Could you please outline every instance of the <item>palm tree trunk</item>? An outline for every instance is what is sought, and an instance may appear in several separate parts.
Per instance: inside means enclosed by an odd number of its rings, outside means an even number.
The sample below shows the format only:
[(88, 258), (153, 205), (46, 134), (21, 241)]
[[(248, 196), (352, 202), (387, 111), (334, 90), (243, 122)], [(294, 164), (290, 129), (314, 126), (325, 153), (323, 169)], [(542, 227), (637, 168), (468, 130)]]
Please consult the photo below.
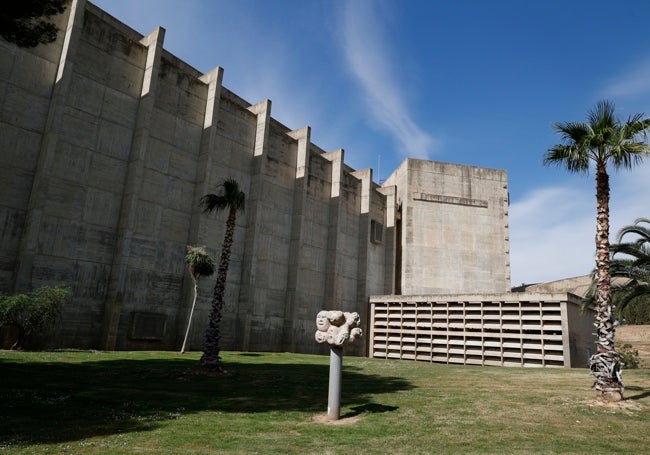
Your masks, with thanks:
[(209, 323), (205, 333), (204, 352), (199, 362), (203, 368), (212, 371), (223, 371), (220, 354), (219, 342), (221, 337), (220, 332), (220, 325), (224, 303), (224, 298), (230, 255), (233, 239), (236, 217), (236, 209), (231, 208), (229, 212), (218, 271), (211, 304), (211, 310), (209, 316)]
[(25, 339), (27, 335), (25, 330), (23, 326), (19, 324), (10, 324), (10, 326), (14, 326), (17, 330), (16, 340), (15, 341), (10, 348), (10, 350), (22, 350), (23, 346), (24, 339)]
[(189, 334), (190, 329), (196, 302), (198, 294), (198, 279), (193, 276), (194, 286), (194, 296), (188, 321), (185, 335), (184, 339), (180, 353), (183, 354), (185, 351), (187, 341)]
[(597, 345), (596, 353), (590, 358), (590, 366), (591, 374), (595, 376), (595, 388), (599, 393), (599, 397), (608, 401), (620, 401), (623, 397), (624, 387), (621, 376), (621, 368), (615, 348), (615, 327), (613, 321), (613, 312), (610, 267), (609, 222), (609, 198), (610, 192), (609, 177), (604, 166), (599, 165), (596, 170), (597, 204), (596, 259), (596, 313), (594, 325), (596, 327)]

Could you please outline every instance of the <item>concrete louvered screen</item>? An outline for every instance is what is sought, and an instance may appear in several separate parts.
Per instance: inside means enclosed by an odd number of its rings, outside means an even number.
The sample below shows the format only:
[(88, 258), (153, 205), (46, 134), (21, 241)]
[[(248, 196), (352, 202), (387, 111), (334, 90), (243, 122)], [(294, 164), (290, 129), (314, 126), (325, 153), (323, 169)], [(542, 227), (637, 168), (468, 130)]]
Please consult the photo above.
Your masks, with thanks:
[(461, 295), (434, 296), (386, 296), (370, 297), (369, 357), (460, 364), (535, 367), (564, 367), (585, 365), (592, 345), (591, 333), (591, 317), (580, 315), (578, 309), (579, 299), (569, 294), (511, 294), (465, 296)]

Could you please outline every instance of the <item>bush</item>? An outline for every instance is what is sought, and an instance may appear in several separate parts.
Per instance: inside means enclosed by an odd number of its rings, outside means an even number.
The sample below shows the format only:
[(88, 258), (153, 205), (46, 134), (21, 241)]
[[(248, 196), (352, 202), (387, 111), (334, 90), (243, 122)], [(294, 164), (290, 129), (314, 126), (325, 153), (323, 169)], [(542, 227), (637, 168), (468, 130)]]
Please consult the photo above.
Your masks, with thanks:
[(622, 320), (627, 324), (637, 325), (650, 324), (650, 296), (639, 296), (621, 310), (617, 309), (617, 319)]
[(619, 357), (620, 362), (628, 369), (638, 369), (640, 366), (640, 359), (638, 350), (634, 348), (630, 343), (626, 343), (616, 349)]
[(17, 331), (16, 341), (10, 349), (22, 349), (32, 336), (41, 334), (54, 325), (60, 316), (61, 308), (64, 302), (72, 296), (71, 289), (64, 287), (55, 287), (43, 286), (32, 292), (13, 295), (0, 295), (0, 327), (7, 326), (15, 327)]

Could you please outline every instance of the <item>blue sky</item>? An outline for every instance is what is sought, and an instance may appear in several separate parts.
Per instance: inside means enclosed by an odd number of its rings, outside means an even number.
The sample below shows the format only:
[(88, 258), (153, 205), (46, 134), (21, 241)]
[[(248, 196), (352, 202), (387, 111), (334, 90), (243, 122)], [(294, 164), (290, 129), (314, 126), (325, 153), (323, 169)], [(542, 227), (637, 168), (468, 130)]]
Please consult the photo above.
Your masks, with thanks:
[[(561, 140), (552, 129), (552, 121), (582, 120), (599, 99), (612, 99), (621, 118), (640, 112), (650, 113), (650, 3), (645, 0), (547, 0), (535, 2), (504, 0), (94, 0), (98, 6), (144, 35), (160, 25), (166, 29), (164, 48), (204, 73), (218, 66), (224, 67), (223, 85), (253, 104), (267, 98), (273, 100), (272, 116), (291, 129), (312, 126), (312, 141), (326, 151), (345, 148), (345, 161), (355, 169), (373, 168), (375, 182), (386, 178), (406, 156), (507, 170), (511, 203), (509, 215), (512, 284), (541, 282), (586, 274), (594, 267), (595, 195), (593, 175), (581, 176), (541, 165), (544, 151)], [(650, 217), (650, 159), (633, 171), (612, 172), (612, 240), (619, 229), (641, 216)]]

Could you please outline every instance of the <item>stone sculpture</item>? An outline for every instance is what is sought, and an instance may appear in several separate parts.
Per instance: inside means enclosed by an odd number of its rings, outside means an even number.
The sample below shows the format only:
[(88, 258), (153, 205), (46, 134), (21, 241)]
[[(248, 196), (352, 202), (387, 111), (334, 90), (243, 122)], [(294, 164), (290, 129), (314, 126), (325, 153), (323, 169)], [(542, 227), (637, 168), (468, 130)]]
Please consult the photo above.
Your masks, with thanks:
[(318, 343), (330, 345), (330, 370), (328, 400), (328, 409), (327, 416), (329, 420), (338, 420), (340, 417), (340, 403), (342, 372), (342, 346), (348, 344), (352, 343), (362, 336), (362, 330), (359, 326), (360, 322), (359, 314), (355, 312), (329, 311), (324, 310), (318, 313), (316, 319), (317, 330), (315, 334), (315, 339)]
[(315, 340), (319, 343), (326, 343), (332, 346), (341, 346), (352, 343), (362, 336), (362, 329), (359, 327), (360, 323), (360, 318), (357, 312), (329, 311), (320, 311), (317, 316), (316, 320), (317, 330), (315, 334)]

